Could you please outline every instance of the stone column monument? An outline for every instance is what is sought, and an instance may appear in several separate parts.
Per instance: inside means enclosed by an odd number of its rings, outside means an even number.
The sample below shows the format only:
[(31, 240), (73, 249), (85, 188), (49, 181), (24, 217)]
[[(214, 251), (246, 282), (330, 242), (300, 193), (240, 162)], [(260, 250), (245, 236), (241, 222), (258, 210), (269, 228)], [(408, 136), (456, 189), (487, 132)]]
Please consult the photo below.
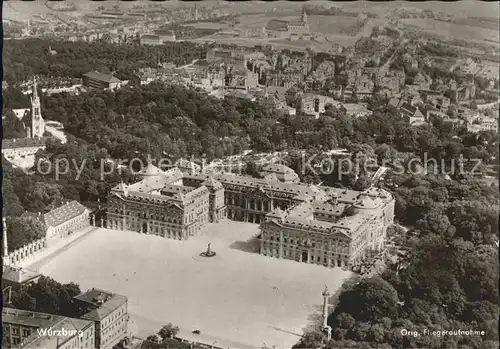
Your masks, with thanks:
[(328, 316), (328, 306), (329, 306), (328, 302), (331, 295), (326, 285), (325, 284), (325, 288), (322, 294), (323, 298), (323, 320), (322, 329), (325, 334), (326, 334), (327, 338), (327, 340), (331, 340), (331, 336), (332, 328), (327, 324)]
[(2, 235), (3, 249), (2, 262), (4, 268), (6, 266), (11, 263), (9, 263), (8, 243), (7, 238), (7, 232), (6, 219), (7, 218), (3, 217), (3, 233)]

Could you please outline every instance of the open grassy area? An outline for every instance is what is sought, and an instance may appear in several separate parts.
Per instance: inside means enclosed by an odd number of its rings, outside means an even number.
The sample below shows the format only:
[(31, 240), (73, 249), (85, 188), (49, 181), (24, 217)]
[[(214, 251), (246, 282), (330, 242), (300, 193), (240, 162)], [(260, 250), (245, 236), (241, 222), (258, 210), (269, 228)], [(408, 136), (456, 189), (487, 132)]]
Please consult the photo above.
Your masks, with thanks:
[[(41, 272), (61, 282), (76, 281), (82, 290), (95, 287), (124, 294), (128, 297), (132, 328), (138, 336), (146, 336), (159, 330), (162, 325), (170, 322), (180, 327), (182, 332), (189, 333), (196, 328), (219, 343), (225, 340), (244, 344), (248, 347), (262, 347), (264, 341), (269, 348), (274, 345), (278, 348), (291, 347), (301, 336), (305, 328), (316, 323), (322, 304), (321, 293), (326, 283), (332, 292), (336, 291), (350, 274), (345, 271), (261, 256), (255, 253), (259, 246), (253, 238), (259, 233), (257, 225), (228, 221), (218, 224), (211, 224), (198, 236), (186, 241), (178, 241), (130, 232), (99, 229), (91, 233), (81, 242), (53, 258), (41, 268)], [(198, 254), (206, 250), (208, 242), (217, 254), (214, 258), (204, 259)]]
[(416, 29), (446, 38), (451, 40), (456, 39), (477, 42), (483, 42), (486, 40), (490, 40), (498, 43), (499, 37), (498, 31), (484, 28), (473, 27), (466, 25), (457, 24), (444, 22), (431, 19), (405, 19), (400, 21), (404, 27), (412, 29)]
[(230, 27), (228, 24), (220, 22), (195, 22), (197, 23), (193, 23), (183, 24), (183, 26), (196, 28), (201, 29), (209, 29), (220, 30), (229, 29)]
[(310, 15), (308, 18), (308, 23), (309, 21), (311, 31), (314, 33), (337, 34), (352, 35), (356, 35), (363, 25), (363, 21), (356, 17), (337, 16), (319, 15)]

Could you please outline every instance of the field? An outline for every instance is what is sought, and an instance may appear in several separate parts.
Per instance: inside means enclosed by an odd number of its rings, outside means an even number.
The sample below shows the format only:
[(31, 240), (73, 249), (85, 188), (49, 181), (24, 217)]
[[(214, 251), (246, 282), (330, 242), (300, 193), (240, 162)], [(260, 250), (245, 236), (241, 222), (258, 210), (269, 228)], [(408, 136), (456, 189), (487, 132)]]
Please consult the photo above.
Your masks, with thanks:
[(300, 13), (295, 16), (285, 16), (272, 13), (274, 14), (256, 14), (246, 15), (238, 17), (238, 22), (237, 27), (243, 29), (252, 28), (265, 27), (270, 20), (274, 19), (286, 21), (291, 21), (296, 20), (300, 18)]
[[(268, 347), (284, 348), (290, 347), (297, 342), (306, 327), (316, 325), (322, 302), (321, 293), (326, 283), (334, 293), (350, 274), (341, 270), (260, 256), (255, 253), (256, 245), (251, 238), (258, 233), (258, 225), (227, 221), (219, 224), (210, 224), (207, 229), (198, 236), (186, 241), (177, 241), (137, 233), (99, 229), (91, 233), (76, 245), (60, 253), (41, 268), (41, 272), (61, 282), (76, 281), (83, 290), (94, 287), (121, 293), (128, 297), (131, 317), (131, 328), (136, 335), (143, 336), (156, 332), (163, 324), (171, 322), (179, 326), (184, 334), (198, 328), (201, 332), (200, 338), (226, 343), (239, 343), (226, 346), (245, 348), (261, 348), (264, 342)], [(206, 249), (209, 241), (217, 255), (209, 259), (204, 259), (198, 254)]]
[(391, 10), (397, 8), (410, 8), (443, 12), (450, 14), (457, 17), (468, 17), (472, 16), (477, 17), (481, 17), (498, 18), (499, 12), (497, 2), (473, 1), (456, 1), (452, 2), (440, 1), (418, 1), (413, 2), (396, 0), (398, 1), (395, 1), (361, 2), (361, 1), (346, 2), (342, 4), (342, 8), (347, 11), (354, 10), (361, 10), (373, 13), (382, 16)]
[(183, 26), (196, 28), (199, 29), (216, 29), (220, 30), (229, 29), (229, 25), (224, 23), (214, 22), (196, 22), (198, 23), (193, 23), (183, 24)]
[(498, 31), (482, 28), (476, 28), (465, 25), (454, 24), (430, 19), (406, 19), (400, 21), (403, 27), (419, 30), (450, 39), (457, 39), (478, 42), (485, 42), (485, 40), (490, 40), (494, 42), (499, 42), (499, 36)]
[(313, 33), (337, 34), (356, 35), (360, 28), (362, 27), (363, 21), (356, 17), (337, 16), (317, 15), (309, 15), (308, 18), (308, 23), (310, 24), (310, 28)]
[(470, 17), (472, 18), (463, 18), (455, 20), (454, 23), (460, 25), (465, 25), (478, 28), (483, 28), (491, 30), (498, 30), (499, 25), (498, 23), (498, 19), (475, 17)]
[(45, 6), (44, 2), (30, 2), (12, 1), (8, 2), (2, 2), (3, 12), (3, 19), (9, 19), (19, 21), (27, 21), (32, 18), (36, 15), (45, 15), (49, 13), (53, 13), (52, 10)]

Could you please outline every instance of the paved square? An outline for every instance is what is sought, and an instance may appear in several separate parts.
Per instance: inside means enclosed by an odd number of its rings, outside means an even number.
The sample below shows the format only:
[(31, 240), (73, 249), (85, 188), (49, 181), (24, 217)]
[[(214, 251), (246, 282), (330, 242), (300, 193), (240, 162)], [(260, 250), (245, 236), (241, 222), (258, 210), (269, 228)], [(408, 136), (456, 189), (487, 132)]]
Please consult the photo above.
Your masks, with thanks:
[[(257, 248), (256, 244), (248, 243), (258, 232), (258, 225), (229, 221), (209, 225), (201, 234), (186, 241), (179, 241), (131, 232), (100, 229), (92, 232), (78, 243), (50, 260), (41, 268), (41, 272), (61, 282), (77, 282), (83, 291), (94, 286), (128, 296), (131, 323), (136, 335), (143, 336), (156, 332), (162, 325), (170, 322), (177, 325), (186, 333), (198, 328), (202, 335), (208, 335), (212, 338), (247, 344), (241, 347), (261, 348), (264, 342), (268, 347), (287, 348), (296, 343), (306, 326), (310, 325), (311, 314), (318, 313), (322, 303), (322, 292), (326, 283), (332, 292), (336, 291), (350, 274), (342, 270), (265, 257), (247, 251)], [(208, 242), (217, 254), (214, 258), (203, 259), (198, 254), (206, 250)]]

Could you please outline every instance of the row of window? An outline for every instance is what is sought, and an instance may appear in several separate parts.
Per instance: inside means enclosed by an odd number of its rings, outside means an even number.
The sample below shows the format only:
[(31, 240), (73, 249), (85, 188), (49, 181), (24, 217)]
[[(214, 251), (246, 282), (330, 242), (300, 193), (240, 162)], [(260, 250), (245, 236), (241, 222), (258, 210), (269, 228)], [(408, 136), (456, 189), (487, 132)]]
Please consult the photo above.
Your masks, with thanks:
[(106, 319), (104, 319), (102, 323), (103, 327), (105, 327), (111, 323), (115, 320), (122, 316), (124, 313), (125, 315), (125, 310), (124, 308), (120, 308), (118, 311), (113, 314), (112, 315), (112, 316)]
[(111, 341), (114, 341), (116, 338), (117, 337), (124, 335), (126, 332), (125, 326), (121, 326), (121, 327), (106, 336), (107, 337), (101, 336), (101, 346), (107, 346), (105, 345)]
[(62, 232), (60, 231), (65, 231), (69, 228), (79, 227), (83, 225), (84, 224), (78, 224), (80, 225), (75, 224), (80, 222), (83, 223), (84, 223), (88, 221), (88, 217), (86, 216), (79, 216), (77, 217), (76, 217), (72, 220), (64, 223), (58, 226), (54, 229), (55, 233)]
[[(302, 256), (299, 254), (295, 254), (287, 253), (287, 251), (283, 251), (283, 258), (293, 259), (299, 261), (310, 263), (314, 263), (318, 264), (322, 263), (326, 266), (330, 265), (331, 266), (336, 266), (340, 267), (348, 265), (348, 261), (344, 259), (344, 260), (340, 259), (317, 256), (316, 257), (312, 256), (307, 256), (307, 260), (301, 260)], [(279, 258), (279, 251), (276, 249), (269, 249), (262, 253), (266, 256)]]
[[(12, 331), (12, 335), (16, 335), (16, 336), (20, 334), (20, 329), (15, 327), (11, 327), (5, 324), (4, 329), (7, 333), (8, 332), (10, 328)], [(31, 333), (30, 329), (28, 329), (22, 328), (21, 333), (22, 333), (22, 337), (28, 337)]]
[[(335, 257), (340, 255), (341, 256), (345, 256), (349, 255), (349, 250), (347, 249), (338, 249), (334, 251), (330, 251), (325, 253), (324, 250), (308, 250), (313, 254), (318, 254), (322, 256), (326, 254), (328, 256)], [(297, 247), (294, 248), (292, 245), (292, 247), (284, 248), (282, 249), (284, 254), (289, 253), (293, 254), (294, 253), (297, 255), (300, 251), (301, 250)], [(263, 243), (262, 248), (263, 250), (272, 249), (279, 251), (279, 247), (273, 244), (267, 243)]]
[[(327, 241), (317, 241), (308, 239), (290, 238), (284, 237), (281, 240), (280, 236), (272, 236), (274, 235), (269, 236), (264, 233), (262, 237), (264, 241), (268, 236), (270, 241), (282, 242), (284, 243), (295, 244), (299, 246), (309, 246), (313, 248), (324, 246), (326, 250), (330, 249), (330, 243)], [(348, 243), (344, 241), (335, 239), (331, 241), (332, 247), (343, 248), (348, 248)]]
[[(330, 253), (345, 253), (345, 254), (349, 253), (349, 247), (344, 245), (342, 246), (332, 246), (332, 248), (331, 249), (328, 245), (323, 247), (323, 249), (321, 249), (321, 246), (318, 246), (314, 244), (308, 245), (298, 244), (290, 246), (286, 246), (286, 248), (291, 249), (298, 249), (305, 246), (306, 247), (314, 248), (316, 250), (320, 249), (319, 251), (333, 251)], [(278, 242), (272, 241), (263, 241), (263, 246), (272, 246), (278, 244)]]
[(113, 332), (114, 329), (119, 327), (122, 326), (125, 321), (126, 321), (124, 317), (121, 318), (113, 323), (108, 327), (103, 330), (102, 329), (101, 336), (102, 337), (111, 332)]

